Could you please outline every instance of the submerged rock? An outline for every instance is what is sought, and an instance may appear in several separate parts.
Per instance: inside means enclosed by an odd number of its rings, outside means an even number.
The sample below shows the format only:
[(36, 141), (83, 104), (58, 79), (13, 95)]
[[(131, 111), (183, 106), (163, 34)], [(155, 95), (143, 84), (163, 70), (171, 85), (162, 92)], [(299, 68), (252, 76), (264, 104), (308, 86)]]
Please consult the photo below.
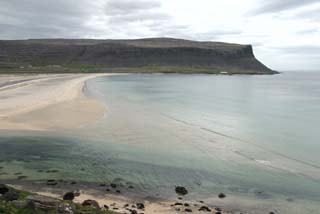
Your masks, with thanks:
[(177, 186), (175, 189), (175, 192), (179, 195), (184, 195), (188, 194), (188, 192), (186, 188), (181, 186)]
[(225, 198), (227, 196), (223, 193), (221, 193), (217, 196), (220, 198)]
[(112, 183), (109, 185), (113, 188), (117, 188), (117, 184), (113, 183)]
[(58, 184), (59, 183), (55, 180), (52, 179), (48, 180), (47, 180), (46, 184), (50, 186), (54, 186)]

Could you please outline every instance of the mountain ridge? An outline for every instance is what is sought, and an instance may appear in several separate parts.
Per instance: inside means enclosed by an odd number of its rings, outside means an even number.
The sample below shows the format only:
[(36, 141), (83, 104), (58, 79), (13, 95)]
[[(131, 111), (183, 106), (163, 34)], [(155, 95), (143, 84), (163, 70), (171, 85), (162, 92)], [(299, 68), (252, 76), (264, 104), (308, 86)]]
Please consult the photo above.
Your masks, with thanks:
[(45, 67), (46, 72), (56, 71), (59, 72), (105, 72), (109, 71), (116, 72), (145, 72), (184, 73), (211, 73), (215, 74), (219, 73), (240, 74), (275, 74), (277, 72), (270, 69), (255, 58), (252, 46), (219, 42), (197, 41), (169, 38), (146, 38), (144, 39), (122, 40), (115, 40), (109, 39), (105, 40), (85, 39), (40, 39), (18, 40), (0, 40), (0, 70), (4, 69), (18, 71), (22, 69), (30, 72)]

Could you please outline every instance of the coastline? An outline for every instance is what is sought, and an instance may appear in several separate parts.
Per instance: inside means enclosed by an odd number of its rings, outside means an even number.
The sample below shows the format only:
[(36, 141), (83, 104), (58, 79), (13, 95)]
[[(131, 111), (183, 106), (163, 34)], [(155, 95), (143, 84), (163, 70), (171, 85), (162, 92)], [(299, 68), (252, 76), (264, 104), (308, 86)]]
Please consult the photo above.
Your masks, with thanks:
[(59, 74), (55, 75), (49, 74), (43, 75), (9, 76), (2, 76), (0, 88), (0, 98), (3, 105), (0, 106), (0, 130), (26, 130), (41, 131), (55, 129), (63, 129), (76, 128), (94, 122), (103, 116), (106, 110), (106, 106), (101, 102), (86, 96), (83, 92), (86, 80), (101, 76), (113, 75), (111, 74)]

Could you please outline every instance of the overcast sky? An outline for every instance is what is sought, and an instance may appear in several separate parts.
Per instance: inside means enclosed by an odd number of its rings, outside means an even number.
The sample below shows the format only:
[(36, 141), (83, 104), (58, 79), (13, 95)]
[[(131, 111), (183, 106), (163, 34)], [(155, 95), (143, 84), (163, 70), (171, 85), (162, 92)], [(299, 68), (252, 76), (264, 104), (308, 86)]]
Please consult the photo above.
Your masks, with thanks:
[(320, 70), (320, 0), (195, 0), (0, 0), (0, 39), (54, 38), (82, 38), (113, 39), (155, 37), (172, 37), (188, 39), (230, 42), (236, 43), (253, 44), (255, 55), (268, 66), (277, 70)]

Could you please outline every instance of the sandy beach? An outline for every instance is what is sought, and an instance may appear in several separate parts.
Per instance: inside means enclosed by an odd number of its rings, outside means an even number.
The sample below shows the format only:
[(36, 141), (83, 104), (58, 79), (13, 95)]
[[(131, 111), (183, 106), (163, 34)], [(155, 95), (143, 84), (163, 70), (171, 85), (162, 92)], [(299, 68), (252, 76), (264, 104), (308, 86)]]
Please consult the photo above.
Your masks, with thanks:
[(104, 115), (106, 108), (104, 104), (88, 97), (83, 93), (83, 89), (86, 80), (107, 74), (45, 74), (43, 75), (24, 75), (16, 76), (12, 75), (0, 76), (0, 129), (5, 130), (40, 130), (57, 129), (76, 128), (96, 121)]

